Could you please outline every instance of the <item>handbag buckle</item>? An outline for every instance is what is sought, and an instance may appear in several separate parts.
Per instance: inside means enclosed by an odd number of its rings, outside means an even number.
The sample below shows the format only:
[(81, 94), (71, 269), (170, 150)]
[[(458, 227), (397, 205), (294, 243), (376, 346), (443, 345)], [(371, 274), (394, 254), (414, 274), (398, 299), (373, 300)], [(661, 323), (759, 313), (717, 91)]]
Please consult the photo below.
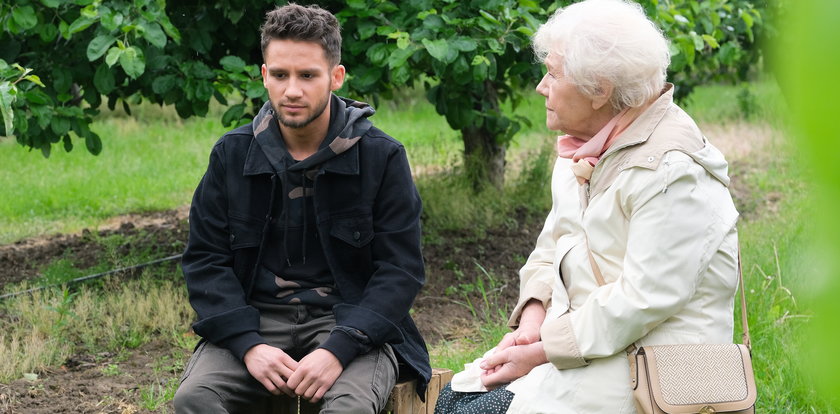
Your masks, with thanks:
[(711, 406), (707, 406), (709, 405), (705, 406), (700, 409), (698, 414), (712, 414), (716, 413), (715, 409)]

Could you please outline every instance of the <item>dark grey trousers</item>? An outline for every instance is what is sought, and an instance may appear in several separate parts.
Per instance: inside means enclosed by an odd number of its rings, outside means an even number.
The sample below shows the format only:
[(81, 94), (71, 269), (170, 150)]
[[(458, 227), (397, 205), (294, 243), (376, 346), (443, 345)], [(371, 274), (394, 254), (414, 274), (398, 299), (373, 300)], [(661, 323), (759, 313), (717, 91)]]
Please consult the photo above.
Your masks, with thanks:
[[(245, 364), (227, 350), (204, 341), (196, 350), (187, 365), (174, 399), (176, 413), (260, 413), (282, 404), (296, 404), (291, 398), (284, 396), (273, 396), (248, 372)], [(360, 356), (348, 365), (328, 392), (323, 396), (320, 413), (379, 413), (386, 403), (397, 377), (397, 362), (392, 348), (387, 345)], [(261, 333), (270, 345), (281, 349), (298, 361), (327, 339), (336, 322), (331, 311), (299, 305), (288, 305), (261, 312)]]

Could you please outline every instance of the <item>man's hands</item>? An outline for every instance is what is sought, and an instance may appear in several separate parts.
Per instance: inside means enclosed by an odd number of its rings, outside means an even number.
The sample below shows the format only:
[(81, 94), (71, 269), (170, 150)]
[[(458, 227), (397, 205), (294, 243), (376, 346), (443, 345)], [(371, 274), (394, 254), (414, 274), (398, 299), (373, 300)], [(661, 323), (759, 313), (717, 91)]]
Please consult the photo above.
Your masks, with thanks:
[(343, 368), (337, 358), (330, 352), (324, 349), (317, 349), (298, 362), (280, 349), (264, 344), (260, 344), (248, 350), (244, 357), (245, 364), (250, 374), (256, 379), (271, 393), (275, 395), (285, 394), (289, 396), (300, 396), (314, 403), (319, 401), (334, 383), (342, 372)]
[(256, 379), (272, 394), (277, 395), (284, 393), (290, 396), (295, 396), (293, 389), (287, 386), (286, 380), (289, 379), (300, 364), (283, 351), (281, 349), (264, 344), (259, 344), (249, 349), (244, 356), (244, 362), (250, 374)]
[(344, 369), (338, 359), (329, 351), (320, 347), (306, 356), (301, 360), (297, 368), (287, 382), (288, 387), (294, 390), (294, 393), (314, 403), (318, 402), (331, 387)]

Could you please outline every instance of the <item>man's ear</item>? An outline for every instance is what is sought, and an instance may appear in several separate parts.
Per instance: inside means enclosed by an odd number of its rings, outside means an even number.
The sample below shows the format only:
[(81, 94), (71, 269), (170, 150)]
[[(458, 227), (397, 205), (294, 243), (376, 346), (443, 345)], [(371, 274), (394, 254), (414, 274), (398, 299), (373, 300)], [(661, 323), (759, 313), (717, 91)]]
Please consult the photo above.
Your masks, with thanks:
[(596, 95), (592, 97), (592, 108), (597, 111), (609, 103), (611, 97), (614, 90), (614, 86), (607, 82), (601, 81)]
[(263, 80), (264, 87), (268, 88), (267, 83), (267, 68), (265, 64), (262, 64), (261, 67), (261, 73)]
[(346, 70), (344, 66), (339, 64), (334, 67), (331, 71), (331, 91), (335, 91), (341, 88), (345, 79), (346, 74)]

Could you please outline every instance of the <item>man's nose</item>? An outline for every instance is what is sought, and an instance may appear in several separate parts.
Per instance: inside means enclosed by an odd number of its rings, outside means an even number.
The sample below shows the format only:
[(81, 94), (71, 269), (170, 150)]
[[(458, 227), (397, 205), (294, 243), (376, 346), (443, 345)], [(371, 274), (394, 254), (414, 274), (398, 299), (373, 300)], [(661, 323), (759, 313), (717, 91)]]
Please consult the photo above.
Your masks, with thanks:
[(302, 86), (299, 80), (293, 79), (295, 78), (290, 78), (286, 88), (285, 95), (288, 97), (298, 97), (302, 96)]

